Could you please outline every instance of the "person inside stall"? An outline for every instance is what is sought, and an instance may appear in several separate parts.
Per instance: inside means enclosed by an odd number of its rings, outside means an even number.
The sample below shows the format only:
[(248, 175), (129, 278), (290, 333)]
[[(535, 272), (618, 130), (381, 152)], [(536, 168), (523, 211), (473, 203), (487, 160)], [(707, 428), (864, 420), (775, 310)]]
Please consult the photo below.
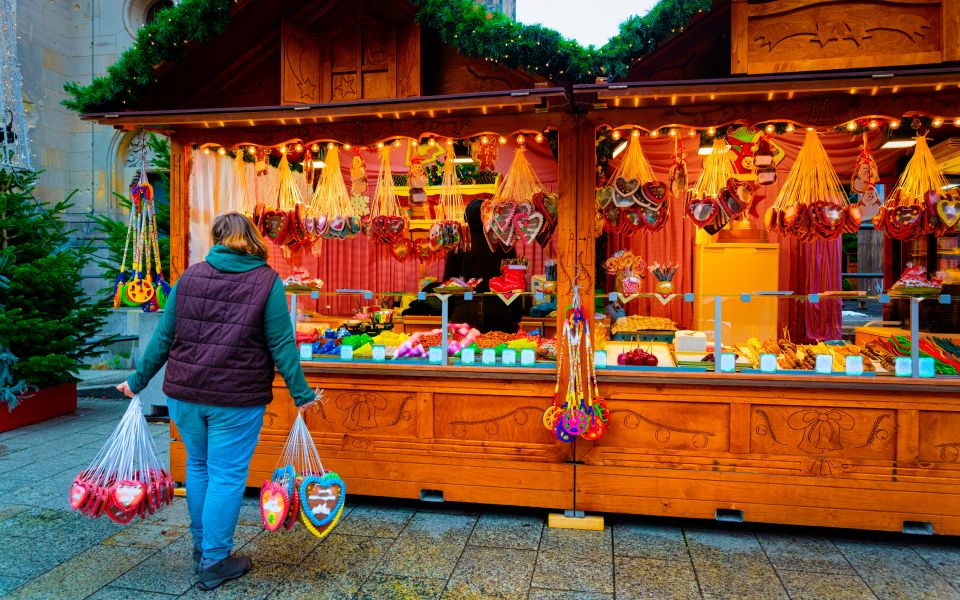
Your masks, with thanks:
[[(501, 260), (516, 258), (514, 249), (491, 251), (485, 240), (481, 215), (482, 199), (475, 199), (466, 206), (465, 215), (472, 242), (470, 251), (464, 252), (452, 252), (447, 254), (443, 277), (444, 281), (457, 277), (464, 279), (479, 278), (483, 279), (475, 291), (479, 293), (489, 292), (489, 279), (501, 275)], [(470, 301), (465, 301), (461, 298), (451, 298), (449, 322), (454, 323), (467, 323), (482, 332), (496, 331), (514, 333), (518, 330), (523, 310), (520, 302), (513, 302), (509, 306), (496, 297), (479, 297)]]

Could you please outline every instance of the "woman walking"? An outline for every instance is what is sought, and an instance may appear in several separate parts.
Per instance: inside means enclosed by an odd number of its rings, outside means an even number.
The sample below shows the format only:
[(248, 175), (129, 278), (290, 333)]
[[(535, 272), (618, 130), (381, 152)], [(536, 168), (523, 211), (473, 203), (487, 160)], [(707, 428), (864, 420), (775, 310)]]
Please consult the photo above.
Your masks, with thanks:
[(250, 463), (259, 436), (267, 403), (272, 400), (275, 367), (281, 375), (300, 410), (317, 399), (304, 378), (283, 288), (279, 275), (266, 264), (267, 246), (252, 220), (238, 213), (218, 215), (211, 230), (215, 244), (204, 261), (187, 268), (172, 290), (158, 328), (147, 347), (136, 373), (117, 388), (130, 397), (142, 390), (166, 362), (167, 366), (163, 384), (171, 417), (183, 439), (187, 453), (186, 474), (187, 501), (200, 587), (207, 591), (250, 571), (251, 558), (230, 554)]

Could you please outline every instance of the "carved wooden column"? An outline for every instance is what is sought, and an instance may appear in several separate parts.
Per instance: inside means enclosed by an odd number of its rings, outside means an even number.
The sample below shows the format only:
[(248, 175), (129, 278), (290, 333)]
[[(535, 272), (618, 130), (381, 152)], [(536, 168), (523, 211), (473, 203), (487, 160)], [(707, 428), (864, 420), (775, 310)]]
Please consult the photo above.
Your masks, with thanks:
[(175, 137), (171, 137), (170, 142), (170, 258), (169, 277), (171, 283), (175, 282), (187, 267), (189, 258), (189, 154), (189, 147), (185, 145)]

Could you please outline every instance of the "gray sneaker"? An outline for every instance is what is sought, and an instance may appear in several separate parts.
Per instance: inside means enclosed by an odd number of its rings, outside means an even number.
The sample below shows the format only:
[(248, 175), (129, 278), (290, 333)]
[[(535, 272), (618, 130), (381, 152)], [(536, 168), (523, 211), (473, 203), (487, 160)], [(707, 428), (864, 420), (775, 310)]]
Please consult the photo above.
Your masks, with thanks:
[(250, 557), (234, 554), (216, 563), (207, 569), (200, 569), (198, 585), (202, 590), (207, 591), (213, 590), (229, 580), (240, 578), (250, 571), (252, 564)]

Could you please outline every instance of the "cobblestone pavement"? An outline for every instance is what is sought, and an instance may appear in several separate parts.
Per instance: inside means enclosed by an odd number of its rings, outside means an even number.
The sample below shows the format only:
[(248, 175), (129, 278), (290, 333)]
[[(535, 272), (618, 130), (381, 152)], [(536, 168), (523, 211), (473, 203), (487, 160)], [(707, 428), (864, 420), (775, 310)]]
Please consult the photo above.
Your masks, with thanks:
[[(149, 519), (121, 527), (104, 518), (93, 520), (70, 513), (66, 499), (68, 485), (99, 449), (127, 406), (121, 401), (82, 400), (77, 414), (0, 435), (0, 595), (5, 599), (157, 600), (174, 598), (383, 599), (398, 598), (584, 600), (643, 598), (688, 598), (775, 599), (960, 598), (960, 544), (956, 538), (919, 538), (900, 535), (659, 520), (609, 516), (603, 533), (546, 529), (543, 510), (505, 512), (497, 509), (349, 499), (343, 521), (325, 541), (316, 540), (298, 526), (291, 534), (267, 533), (260, 528), (256, 498), (248, 498), (242, 510), (236, 548), (253, 556), (254, 569), (248, 576), (208, 594), (197, 590), (192, 573), (185, 501), (181, 499)], [(168, 460), (165, 424), (150, 425), (163, 461)]]

